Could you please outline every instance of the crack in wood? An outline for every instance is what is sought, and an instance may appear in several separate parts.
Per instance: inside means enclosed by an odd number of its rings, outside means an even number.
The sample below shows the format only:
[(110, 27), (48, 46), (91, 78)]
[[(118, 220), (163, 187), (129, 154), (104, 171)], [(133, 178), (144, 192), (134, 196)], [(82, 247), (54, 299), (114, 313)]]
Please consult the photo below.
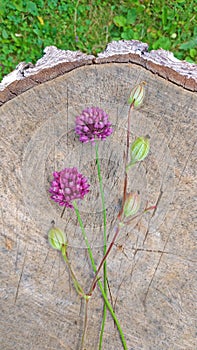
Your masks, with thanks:
[(28, 247), (26, 245), (25, 248), (25, 253), (22, 266), (21, 272), (19, 278), (18, 284), (16, 290), (14, 302), (14, 304), (16, 304), (19, 292), (20, 284), (21, 284), (22, 276), (24, 271), (26, 258), (27, 256)]
[(197, 143), (197, 142), (196, 140), (193, 144), (193, 146), (190, 151), (186, 159), (185, 163), (183, 167), (180, 175), (178, 181), (177, 188), (185, 171), (187, 166), (190, 159), (190, 157), (194, 150)]
[(153, 211), (149, 220), (147, 228), (144, 236), (143, 245), (144, 245), (147, 239), (149, 231), (150, 225), (150, 223), (155, 214), (156, 211), (158, 206), (163, 194), (162, 185), (161, 186), (160, 191), (157, 199), (155, 204), (154, 204), (156, 208)]
[(146, 306), (146, 302), (148, 294), (152, 284), (157, 272), (163, 256), (164, 254), (164, 252), (168, 242), (171, 235), (171, 233), (173, 226), (175, 223), (176, 218), (178, 215), (179, 211), (178, 210), (175, 216), (174, 214), (173, 224), (171, 230), (168, 235), (163, 247), (163, 250), (162, 250), (158, 261), (155, 269), (151, 279), (148, 285), (143, 302), (144, 307)]

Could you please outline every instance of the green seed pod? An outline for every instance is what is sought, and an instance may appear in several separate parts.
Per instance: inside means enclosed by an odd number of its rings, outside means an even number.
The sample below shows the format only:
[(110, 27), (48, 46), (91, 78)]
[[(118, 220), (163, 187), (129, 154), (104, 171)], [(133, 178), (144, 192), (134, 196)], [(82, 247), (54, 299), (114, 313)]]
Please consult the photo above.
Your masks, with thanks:
[(61, 251), (62, 250), (62, 246), (66, 244), (66, 239), (64, 234), (63, 231), (56, 227), (53, 227), (49, 230), (48, 235), (48, 240), (50, 244), (52, 247), (53, 248)]
[(130, 96), (128, 100), (128, 104), (130, 105), (133, 104), (133, 106), (137, 108), (138, 107), (141, 105), (144, 99), (145, 94), (144, 85), (146, 84), (145, 82), (141, 82), (141, 83), (135, 86), (131, 91)]
[(132, 144), (130, 148), (131, 163), (133, 163), (141, 161), (145, 159), (148, 154), (150, 149), (150, 145), (149, 138), (147, 137), (138, 137)]
[(125, 217), (127, 218), (127, 217), (136, 215), (140, 208), (141, 200), (141, 199), (138, 192), (130, 192), (132, 193), (127, 193), (126, 198), (124, 205), (123, 212)]

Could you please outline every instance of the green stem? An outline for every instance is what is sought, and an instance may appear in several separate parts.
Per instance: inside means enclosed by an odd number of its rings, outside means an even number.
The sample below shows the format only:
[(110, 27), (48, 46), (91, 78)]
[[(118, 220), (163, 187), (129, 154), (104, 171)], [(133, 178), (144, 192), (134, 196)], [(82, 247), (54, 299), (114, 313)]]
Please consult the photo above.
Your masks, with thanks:
[(87, 299), (88, 297), (85, 293), (83, 289), (79, 283), (75, 274), (73, 270), (67, 255), (66, 248), (67, 248), (66, 245), (63, 245), (61, 250), (63, 258), (67, 265), (69, 269), (73, 283), (77, 293), (80, 295), (78, 296), (85, 298), (83, 299)]
[(83, 289), (78, 281), (76, 276), (73, 270), (70, 262), (68, 257), (67, 250), (67, 245), (63, 245), (61, 250), (63, 258), (67, 265), (69, 269), (74, 286), (79, 296), (84, 298), (85, 302), (85, 307), (84, 324), (83, 333), (81, 343), (81, 350), (83, 350), (84, 343), (86, 335), (87, 328), (88, 310), (88, 303), (90, 296), (85, 294), (84, 290)]
[(98, 281), (98, 284), (104, 300), (109, 310), (114, 321), (115, 322), (119, 332), (122, 343), (124, 350), (128, 350), (125, 338), (119, 322), (114, 311), (112, 306), (109, 301), (104, 291), (101, 281)]
[[(95, 145), (96, 157), (97, 171), (98, 175), (100, 190), (102, 203), (103, 221), (104, 226), (103, 239), (103, 256), (105, 256), (107, 249), (107, 229), (106, 220), (107, 222), (106, 215), (105, 199), (104, 195), (103, 184), (101, 172), (98, 150), (98, 143), (97, 141)], [(103, 316), (101, 328), (99, 343), (99, 350), (103, 349), (102, 348), (102, 344), (104, 331), (107, 313), (107, 308), (106, 303), (104, 303), (103, 310)], [(104, 290), (107, 297), (107, 264), (106, 260), (104, 261), (103, 270), (104, 286)]]
[(109, 254), (114, 244), (119, 232), (121, 228), (122, 223), (118, 223), (120, 224), (115, 228), (115, 233), (111, 242), (108, 248), (99, 265), (99, 267), (98, 267), (96, 272), (92, 283), (91, 288), (90, 290), (93, 291), (95, 287), (98, 280), (98, 275), (107, 258), (107, 257)]
[(83, 237), (85, 241), (86, 246), (88, 251), (89, 256), (93, 269), (94, 272), (96, 272), (97, 268), (95, 263), (94, 260), (91, 248), (89, 244), (88, 239), (86, 235), (85, 229), (80, 215), (76, 201), (72, 201), (74, 202), (72, 203), (74, 207), (76, 215), (77, 215), (77, 217), (82, 233)]
[[(102, 295), (105, 302), (118, 329), (122, 343), (124, 350), (128, 350), (126, 343), (126, 341), (122, 330), (119, 322), (114, 311), (112, 306), (109, 301), (106, 295), (102, 284), (100, 280), (98, 280), (98, 285), (100, 289)], [(91, 248), (88, 241), (80, 214), (78, 209), (77, 204), (74, 200), (73, 203), (73, 204), (78, 220), (82, 233), (88, 252), (89, 256), (92, 266), (94, 272), (96, 273), (97, 270), (92, 253)]]
[(81, 350), (83, 350), (85, 338), (86, 336), (87, 327), (88, 313), (88, 301), (90, 300), (86, 299), (85, 302), (85, 309), (84, 322), (84, 326), (82, 338), (81, 343)]

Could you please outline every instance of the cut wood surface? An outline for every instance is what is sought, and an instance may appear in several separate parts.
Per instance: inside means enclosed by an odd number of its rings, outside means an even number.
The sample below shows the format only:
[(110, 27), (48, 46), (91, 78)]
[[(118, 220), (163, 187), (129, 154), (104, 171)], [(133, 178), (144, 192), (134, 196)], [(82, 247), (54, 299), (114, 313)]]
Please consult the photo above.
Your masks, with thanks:
[[(51, 201), (48, 191), (53, 171), (75, 166), (90, 180), (91, 191), (81, 203), (80, 210), (97, 265), (102, 257), (103, 233), (102, 209), (97, 178), (94, 147), (89, 144), (81, 144), (74, 132), (75, 118), (86, 107), (97, 106), (107, 111), (115, 132), (106, 140), (99, 143), (99, 153), (107, 210), (107, 230), (109, 243), (114, 233), (114, 220), (120, 208), (120, 201), (123, 189), (123, 157), (125, 148), (128, 106), (127, 101), (131, 88), (141, 81), (146, 81), (146, 94), (144, 104), (140, 109), (133, 111), (131, 125), (131, 139), (142, 135), (150, 137), (151, 151), (146, 160), (133, 168), (129, 173), (129, 190), (140, 190), (143, 208), (148, 200), (150, 205), (157, 205), (156, 209), (122, 230), (108, 259), (108, 276), (111, 294), (117, 316), (122, 326), (129, 350), (196, 350), (195, 326), (196, 316), (196, 252), (195, 239), (196, 143), (197, 79), (196, 66), (176, 60), (173, 55), (162, 50), (148, 53), (146, 44), (134, 42), (121, 42), (114, 44), (97, 58), (79, 53), (62, 51), (53, 47), (47, 48), (45, 56), (34, 66), (21, 66), (2, 82), (0, 94), (2, 105), (0, 109), (1, 137), (1, 304), (2, 309), (0, 348), (4, 350), (78, 350), (83, 328), (84, 305), (74, 290), (68, 271), (58, 252), (49, 247), (47, 233), (53, 220), (67, 235), (70, 259), (84, 289), (88, 291), (93, 275), (83, 240), (73, 212), (67, 209), (61, 219), (61, 209)], [(89, 303), (88, 329), (85, 350), (97, 350), (98, 345), (103, 303), (99, 290), (97, 287)], [(119, 350), (123, 348), (118, 333), (109, 313), (105, 329), (103, 350)]]

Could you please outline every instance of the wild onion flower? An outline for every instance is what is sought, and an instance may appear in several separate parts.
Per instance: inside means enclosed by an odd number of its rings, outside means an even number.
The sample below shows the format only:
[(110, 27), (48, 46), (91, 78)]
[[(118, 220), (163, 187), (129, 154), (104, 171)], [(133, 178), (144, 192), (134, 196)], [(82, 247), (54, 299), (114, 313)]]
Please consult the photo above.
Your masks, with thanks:
[(90, 141), (94, 142), (96, 138), (103, 140), (108, 136), (110, 136), (113, 130), (112, 129), (111, 124), (108, 119), (108, 115), (101, 109), (97, 107), (90, 107), (92, 108), (87, 108), (82, 111), (81, 115), (77, 116), (76, 119), (76, 125), (75, 130), (77, 135), (78, 134), (79, 135), (79, 139), (82, 143), (86, 143)]
[(54, 172), (53, 175), (54, 178), (51, 184), (49, 191), (52, 195), (51, 198), (61, 206), (70, 207), (70, 208), (74, 208), (71, 202), (76, 199), (83, 199), (85, 195), (89, 192), (89, 185), (86, 178), (82, 174), (78, 172), (77, 168), (73, 167), (75, 168), (66, 168), (63, 170), (59, 172)]

